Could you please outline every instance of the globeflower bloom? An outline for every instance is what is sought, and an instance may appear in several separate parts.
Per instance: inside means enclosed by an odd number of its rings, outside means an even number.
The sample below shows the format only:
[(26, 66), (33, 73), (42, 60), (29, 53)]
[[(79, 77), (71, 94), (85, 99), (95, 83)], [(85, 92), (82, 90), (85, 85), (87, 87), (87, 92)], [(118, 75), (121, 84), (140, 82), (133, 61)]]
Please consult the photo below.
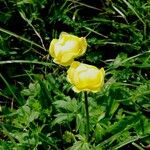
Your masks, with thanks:
[(78, 92), (85, 91), (97, 92), (100, 91), (104, 84), (104, 80), (105, 72), (103, 68), (99, 69), (97, 67), (89, 65), (75, 61), (71, 64), (71, 65), (67, 72), (67, 78), (69, 82), (73, 85), (73, 90), (78, 93)]
[(49, 53), (54, 59), (54, 62), (61, 65), (66, 66), (70, 65), (74, 60), (76, 58), (83, 55), (85, 52), (87, 48), (87, 43), (85, 38), (83, 37), (80, 38), (76, 36), (69, 34), (65, 32), (61, 32), (59, 39), (53, 39), (50, 44)]

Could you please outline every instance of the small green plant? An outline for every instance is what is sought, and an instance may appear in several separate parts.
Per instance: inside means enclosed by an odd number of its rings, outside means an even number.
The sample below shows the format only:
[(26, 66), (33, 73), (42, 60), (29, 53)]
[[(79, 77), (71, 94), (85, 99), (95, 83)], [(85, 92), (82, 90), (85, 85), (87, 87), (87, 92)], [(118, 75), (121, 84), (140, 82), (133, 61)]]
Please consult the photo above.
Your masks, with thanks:
[[(0, 114), (0, 149), (21, 150), (31, 149), (40, 150), (104, 150), (131, 150), (135, 149), (140, 150), (148, 149), (150, 142), (150, 105), (149, 101), (150, 93), (150, 78), (149, 74), (150, 62), (150, 34), (149, 30), (150, 26), (150, 2), (143, 0), (100, 0), (91, 1), (81, 0), (20, 0), (16, 1), (10, 0), (0, 0), (1, 9), (0, 14)], [(83, 64), (88, 64), (96, 67), (105, 69), (105, 85), (96, 92), (88, 92), (88, 96), (81, 91), (92, 87), (81, 87), (77, 84), (77, 80), (71, 80), (71, 85), (68, 81), (67, 76), (70, 71), (67, 71), (66, 67), (53, 63), (53, 59), (60, 63), (61, 57), (63, 57), (62, 61), (70, 61), (69, 65), (74, 61)], [(77, 48), (68, 50), (71, 52), (68, 56), (60, 54), (51, 58), (49, 55), (50, 42), (55, 39), (53, 44), (59, 41), (59, 36), (61, 32), (65, 32), (80, 37), (77, 41), (82, 41)], [(76, 87), (80, 93), (73, 92), (72, 87)], [(88, 99), (88, 107), (85, 107), (85, 101), (87, 97)], [(79, 77), (80, 81), (85, 81), (85, 75), (83, 80)], [(77, 51), (80, 46), (81, 51)], [(75, 76), (71, 72), (71, 77)], [(86, 114), (90, 115), (88, 119)]]

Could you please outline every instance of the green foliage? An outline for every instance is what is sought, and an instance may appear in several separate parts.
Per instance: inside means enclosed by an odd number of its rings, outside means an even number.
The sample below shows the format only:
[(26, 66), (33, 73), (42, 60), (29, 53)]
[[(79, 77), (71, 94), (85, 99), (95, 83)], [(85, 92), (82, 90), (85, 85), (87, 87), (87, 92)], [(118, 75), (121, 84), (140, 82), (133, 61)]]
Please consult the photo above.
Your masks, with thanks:
[[(150, 2), (143, 0), (103, 0), (99, 1), (73, 0), (19, 0), (15, 1), (11, 0), (0, 0), (1, 9), (0, 14), (0, 116), (0, 149), (5, 150), (20, 150), (33, 149), (38, 150), (42, 149), (47, 150), (113, 150), (135, 149), (144, 150), (149, 146), (150, 140), (150, 56), (150, 31)], [(68, 32), (78, 36), (85, 36), (88, 42), (88, 48), (86, 54), (78, 60), (100, 67), (104, 67), (106, 71), (105, 84), (103, 90), (97, 93), (89, 93), (88, 96), (90, 121), (89, 142), (86, 138), (86, 121), (83, 95), (74, 93), (66, 79), (66, 69), (53, 63), (51, 57), (48, 58), (48, 51), (50, 42), (53, 38), (57, 38), (61, 31)]]

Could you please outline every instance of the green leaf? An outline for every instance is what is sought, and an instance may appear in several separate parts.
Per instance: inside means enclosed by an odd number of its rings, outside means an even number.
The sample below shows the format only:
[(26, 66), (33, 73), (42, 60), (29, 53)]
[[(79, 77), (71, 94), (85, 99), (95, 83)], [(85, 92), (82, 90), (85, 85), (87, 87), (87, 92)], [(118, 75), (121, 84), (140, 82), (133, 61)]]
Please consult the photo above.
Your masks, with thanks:
[(63, 109), (68, 112), (68, 111), (71, 112), (76, 112), (78, 108), (77, 102), (76, 99), (72, 99), (72, 100), (68, 97), (67, 96), (66, 101), (62, 100), (55, 101), (53, 104), (55, 105), (57, 109)]
[(62, 124), (71, 122), (74, 118), (76, 116), (72, 113), (59, 113), (55, 115), (56, 119), (54, 119), (54, 121), (52, 123), (53, 127), (55, 124)]
[(88, 143), (80, 141), (76, 141), (78, 142), (75, 142), (73, 146), (67, 149), (70, 150), (90, 150)]

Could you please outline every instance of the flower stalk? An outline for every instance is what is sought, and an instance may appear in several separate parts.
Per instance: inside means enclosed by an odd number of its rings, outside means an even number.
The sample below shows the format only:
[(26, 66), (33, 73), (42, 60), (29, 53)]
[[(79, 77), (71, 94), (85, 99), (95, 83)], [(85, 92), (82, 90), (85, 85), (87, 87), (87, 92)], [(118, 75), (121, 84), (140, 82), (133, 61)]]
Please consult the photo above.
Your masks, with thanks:
[(86, 133), (87, 143), (89, 140), (89, 115), (88, 102), (88, 96), (87, 92), (84, 92), (84, 96), (85, 100), (84, 98), (85, 102), (84, 100), (85, 104), (85, 108), (86, 120)]

